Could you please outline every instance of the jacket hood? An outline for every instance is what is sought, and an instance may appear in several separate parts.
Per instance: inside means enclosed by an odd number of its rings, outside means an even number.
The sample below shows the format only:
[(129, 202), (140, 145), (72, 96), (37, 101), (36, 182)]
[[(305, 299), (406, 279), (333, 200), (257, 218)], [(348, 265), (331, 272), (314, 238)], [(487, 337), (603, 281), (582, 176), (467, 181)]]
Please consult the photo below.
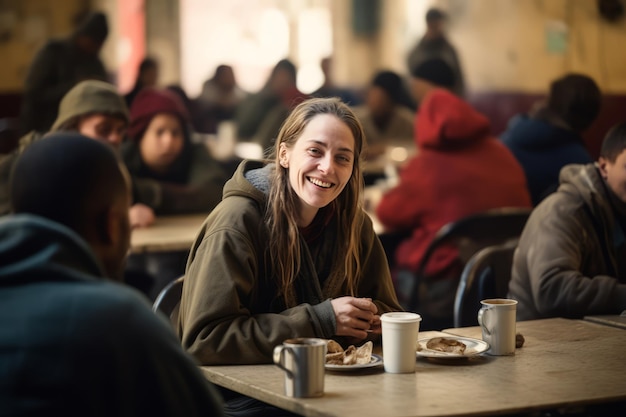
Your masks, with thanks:
[(105, 277), (98, 262), (87, 244), (75, 232), (64, 226), (41, 217), (32, 215), (21, 214), (17, 215), (4, 216), (0, 221), (0, 285), (9, 285), (12, 280), (22, 283), (29, 281), (45, 281), (54, 280), (57, 275), (66, 281), (70, 277), (82, 280), (86, 279), (86, 275)]
[(426, 147), (435, 148), (451, 146), (465, 146), (490, 137), (490, 125), (488, 119), (483, 115), (475, 110), (468, 104), (447, 90), (437, 89), (427, 95), (420, 105), (417, 116), (416, 130), (416, 142), (419, 147)]
[(274, 164), (261, 161), (249, 160), (244, 160), (239, 165), (232, 178), (225, 183), (223, 190), (223, 199), (233, 196), (243, 196), (255, 200), (261, 206), (265, 205), (266, 198), (269, 188), (270, 176), (274, 168)]
[(79, 83), (72, 88), (63, 98), (60, 103), (58, 115), (50, 131), (58, 131), (62, 125), (74, 117), (94, 113), (100, 113), (116, 115), (122, 118), (128, 123), (130, 119), (129, 115), (129, 111), (124, 99), (117, 91), (113, 85), (102, 81), (92, 80), (88, 80)]
[(561, 147), (570, 144), (577, 144), (584, 147), (584, 144), (580, 135), (573, 131), (553, 125), (545, 121), (531, 118), (527, 115), (518, 115), (512, 119), (507, 130), (501, 137), (504, 143), (515, 146), (520, 149), (533, 150), (544, 150)]
[(567, 165), (560, 171), (558, 191), (577, 195), (584, 200), (587, 205), (593, 208), (602, 205), (602, 210), (612, 210), (608, 205), (608, 197), (605, 183), (600, 174), (599, 169), (595, 163), (585, 164), (573, 164)]

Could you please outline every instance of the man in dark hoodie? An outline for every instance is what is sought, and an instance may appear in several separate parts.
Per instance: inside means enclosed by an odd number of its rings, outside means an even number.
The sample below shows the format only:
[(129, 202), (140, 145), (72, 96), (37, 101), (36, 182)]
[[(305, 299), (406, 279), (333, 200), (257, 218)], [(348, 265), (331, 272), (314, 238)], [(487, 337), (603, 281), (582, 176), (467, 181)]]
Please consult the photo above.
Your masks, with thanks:
[(144, 298), (130, 288), (108, 280), (120, 278), (129, 244), (130, 228), (127, 212), (130, 200), (128, 176), (113, 150), (105, 144), (74, 133), (59, 133), (30, 145), (17, 162), (11, 182), (11, 199), (15, 215), (4, 216), (0, 222), (0, 402), (2, 415), (48, 415), (89, 416), (102, 415), (209, 416), (222, 415), (220, 399), (193, 362), (183, 351), (165, 319), (152, 313)]
[(21, 129), (23, 134), (34, 130), (46, 133), (50, 128), (57, 116), (57, 110), (62, 97), (78, 82), (89, 79), (106, 80), (107, 76), (105, 69), (98, 55), (108, 34), (108, 24), (106, 15), (98, 12), (88, 15), (67, 39), (52, 39), (37, 53), (32, 62), (25, 80), (23, 101), (21, 115)]

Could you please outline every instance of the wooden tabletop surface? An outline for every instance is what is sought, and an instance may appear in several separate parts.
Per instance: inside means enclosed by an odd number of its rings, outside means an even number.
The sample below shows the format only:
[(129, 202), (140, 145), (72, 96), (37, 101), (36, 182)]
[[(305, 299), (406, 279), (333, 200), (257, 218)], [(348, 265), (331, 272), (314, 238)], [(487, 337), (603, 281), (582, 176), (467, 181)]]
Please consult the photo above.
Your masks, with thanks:
[[(419, 357), (416, 361), (416, 372), (409, 374), (389, 374), (378, 368), (353, 372), (326, 372), (325, 393), (321, 398), (295, 399), (284, 396), (284, 373), (275, 365), (233, 366), (207, 366), (201, 367), (207, 378), (216, 384), (305, 416), (389, 416), (443, 416), (488, 415), (528, 412), (565, 406), (576, 406), (618, 401), (626, 401), (626, 365), (625, 357), (626, 333), (620, 329), (580, 320), (548, 319), (517, 323), (517, 331), (525, 335), (525, 344), (514, 356), (504, 357), (479, 356), (470, 359), (434, 360)], [(481, 339), (480, 327), (445, 329), (445, 333)], [(419, 338), (434, 337), (439, 332), (421, 332)]]
[(131, 234), (131, 253), (135, 253), (158, 252), (188, 250), (193, 243), (203, 223), (207, 216), (206, 214), (192, 214), (188, 215), (166, 216), (158, 217), (153, 225), (145, 228), (138, 228), (133, 230)]
[(622, 329), (626, 329), (626, 315), (623, 311), (621, 315), (603, 315), (585, 316), (584, 319), (585, 320), (601, 324), (617, 327)]

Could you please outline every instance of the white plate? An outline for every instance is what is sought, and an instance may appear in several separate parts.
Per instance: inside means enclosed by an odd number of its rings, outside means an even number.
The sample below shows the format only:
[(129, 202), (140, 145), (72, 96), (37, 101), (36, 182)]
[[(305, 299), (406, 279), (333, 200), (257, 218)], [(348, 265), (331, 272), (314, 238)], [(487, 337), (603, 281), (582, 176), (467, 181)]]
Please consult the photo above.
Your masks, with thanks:
[(418, 340), (418, 349), (416, 353), (417, 356), (433, 358), (460, 358), (469, 357), (481, 354), (489, 349), (489, 344), (481, 340), (472, 338), (453, 336), (444, 336), (444, 338), (449, 339), (456, 340), (465, 344), (466, 348), (463, 354), (450, 353), (433, 350), (426, 347), (428, 342), (432, 338), (422, 339)]
[(369, 368), (377, 367), (383, 364), (383, 360), (382, 357), (376, 354), (372, 354), (370, 363), (366, 364), (342, 365), (328, 364), (324, 365), (327, 370), (338, 371), (351, 371)]

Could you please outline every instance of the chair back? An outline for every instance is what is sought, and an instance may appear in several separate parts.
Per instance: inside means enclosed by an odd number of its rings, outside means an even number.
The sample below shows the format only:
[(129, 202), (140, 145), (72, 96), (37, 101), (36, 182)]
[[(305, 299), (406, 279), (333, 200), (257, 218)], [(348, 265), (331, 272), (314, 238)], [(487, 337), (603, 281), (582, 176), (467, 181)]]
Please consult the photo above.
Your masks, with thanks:
[(508, 287), (511, 276), (512, 265), (514, 253), (517, 247), (518, 239), (513, 239), (503, 244), (491, 246), (484, 248), (475, 254), (467, 263), (462, 273), (457, 290), (454, 305), (454, 327), (461, 327), (478, 325), (477, 316), (478, 311), (481, 307), (480, 301), (489, 298), (506, 298), (508, 291)]
[(501, 244), (513, 238), (519, 237), (533, 208), (503, 207), (465, 217), (457, 221), (451, 222), (441, 227), (428, 247), (415, 274), (415, 278), (410, 293), (410, 298), (407, 309), (411, 311), (419, 311), (419, 285), (429, 282), (425, 272), (429, 261), (433, 254), (442, 246), (453, 244), (459, 251), (459, 259), (464, 266), (473, 255), (481, 249), (488, 246)]
[(155, 312), (159, 311), (166, 315), (173, 324), (177, 320), (178, 312), (183, 289), (184, 275), (167, 284), (160, 292), (157, 296), (153, 304), (152, 309)]

